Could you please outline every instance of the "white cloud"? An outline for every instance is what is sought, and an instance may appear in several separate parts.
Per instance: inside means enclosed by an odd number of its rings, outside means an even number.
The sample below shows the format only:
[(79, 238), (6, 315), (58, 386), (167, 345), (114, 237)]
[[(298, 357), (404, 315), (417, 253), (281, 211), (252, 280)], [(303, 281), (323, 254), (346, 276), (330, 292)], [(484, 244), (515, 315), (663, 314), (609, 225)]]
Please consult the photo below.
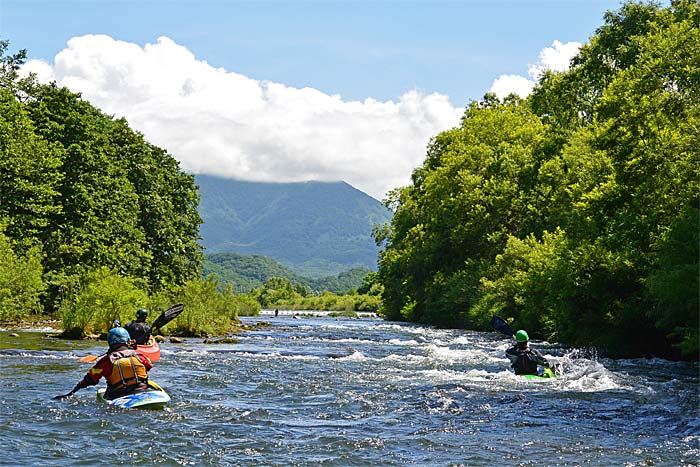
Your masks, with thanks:
[(582, 43), (574, 42), (563, 43), (555, 40), (551, 47), (546, 47), (540, 51), (538, 63), (528, 65), (528, 72), (530, 79), (523, 76), (517, 75), (501, 75), (494, 82), (489, 90), (500, 98), (502, 98), (512, 93), (525, 97), (531, 93), (537, 81), (547, 69), (559, 72), (568, 70), (570, 65), (570, 61), (578, 52)]
[(25, 65), (26, 70), (35, 71), (43, 82), (52, 79), (76, 92), (108, 114), (126, 117), (132, 127), (144, 133), (148, 140), (166, 149), (181, 162), (182, 168), (193, 173), (206, 173), (247, 180), (285, 182), (311, 180), (343, 180), (379, 199), (390, 189), (408, 184), (412, 170), (423, 162), (429, 137), (457, 125), (464, 109), (452, 107), (447, 96), (435, 93), (427, 95), (414, 90), (406, 92), (396, 101), (380, 102), (370, 98), (360, 101), (344, 101), (339, 95), (329, 95), (312, 88), (299, 89), (268, 81), (259, 81), (237, 73), (213, 67), (167, 37), (142, 47), (101, 35), (86, 35), (69, 40), (67, 47), (56, 55), (53, 66), (45, 62), (31, 61)]
[(535, 82), (519, 75), (502, 75), (495, 80), (490, 89), (489, 92), (496, 94), (499, 98), (503, 98), (512, 93), (514, 93), (521, 97), (525, 97), (531, 93), (534, 86)]
[(36, 75), (38, 80), (42, 82), (50, 82), (54, 80), (53, 70), (52, 66), (45, 61), (41, 60), (32, 60), (23, 65), (20, 71), (20, 75), (26, 76), (33, 72)]
[(549, 70), (560, 72), (568, 70), (570, 65), (570, 61), (578, 52), (582, 44), (577, 42), (571, 42), (565, 43), (555, 40), (552, 45), (552, 47), (548, 47), (541, 50), (539, 56), (539, 63), (529, 65), (528, 72), (531, 78), (536, 80), (540, 78), (544, 71)]

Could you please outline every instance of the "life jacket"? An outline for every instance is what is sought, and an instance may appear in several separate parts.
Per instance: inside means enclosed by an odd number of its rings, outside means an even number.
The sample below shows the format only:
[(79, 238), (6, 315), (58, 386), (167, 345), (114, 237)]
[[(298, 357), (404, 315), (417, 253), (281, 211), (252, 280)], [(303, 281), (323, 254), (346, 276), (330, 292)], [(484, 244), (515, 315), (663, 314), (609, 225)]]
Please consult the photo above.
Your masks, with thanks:
[(129, 349), (111, 353), (109, 356), (112, 367), (111, 373), (107, 378), (108, 389), (107, 392), (110, 398), (114, 398), (129, 394), (138, 389), (147, 389), (148, 377), (146, 366), (139, 360), (136, 351)]
[(524, 348), (515, 347), (508, 350), (507, 355), (511, 361), (511, 365), (517, 375), (538, 375), (538, 364), (534, 357), (534, 353), (528, 348), (522, 349)]

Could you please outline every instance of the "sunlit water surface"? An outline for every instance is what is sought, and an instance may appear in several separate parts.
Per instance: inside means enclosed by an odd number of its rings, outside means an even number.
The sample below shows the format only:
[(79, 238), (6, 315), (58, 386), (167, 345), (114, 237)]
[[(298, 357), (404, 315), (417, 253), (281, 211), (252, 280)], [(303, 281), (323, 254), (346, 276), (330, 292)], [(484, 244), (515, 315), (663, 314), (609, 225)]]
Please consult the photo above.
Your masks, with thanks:
[(552, 381), (527, 381), (510, 373), (504, 352), (510, 342), (498, 334), (439, 329), (366, 319), (294, 318), (268, 318), (272, 326), (240, 336), (237, 344), (203, 344), (201, 340), (162, 344), (162, 358), (151, 372), (151, 378), (165, 387), (174, 401), (163, 411), (119, 410), (97, 403), (94, 388), (87, 388), (69, 400), (53, 401), (50, 397), (69, 391), (88, 368), (78, 357), (103, 351), (100, 343), (67, 343), (43, 338), (41, 333), (12, 336), (0, 331), (0, 438), (3, 442), (0, 465), (92, 466), (96, 465), (307, 466), (694, 466), (700, 465), (700, 440), (698, 364), (656, 360), (600, 360), (590, 353), (537, 342), (537, 347), (564, 366), (564, 376)]

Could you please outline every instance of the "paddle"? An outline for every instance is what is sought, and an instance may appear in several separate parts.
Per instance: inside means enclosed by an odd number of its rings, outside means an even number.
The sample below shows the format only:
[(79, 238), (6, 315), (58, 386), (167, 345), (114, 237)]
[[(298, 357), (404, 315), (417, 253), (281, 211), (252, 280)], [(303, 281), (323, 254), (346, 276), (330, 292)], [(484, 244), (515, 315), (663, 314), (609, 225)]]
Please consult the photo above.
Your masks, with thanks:
[(167, 324), (183, 312), (184, 308), (184, 304), (176, 304), (171, 307), (165, 311), (153, 322), (152, 327), (153, 332), (156, 330), (161, 328)]
[(72, 396), (78, 390), (77, 387), (76, 387), (68, 393), (67, 394), (59, 395), (52, 397), (52, 400), (61, 400)]
[[(184, 309), (184, 304), (176, 304), (171, 307), (163, 312), (158, 316), (151, 327), (151, 332), (155, 332), (156, 330), (161, 328), (177, 317)], [(105, 354), (99, 356), (89, 355), (82, 357), (77, 361), (82, 362), (92, 363), (96, 361)]]
[(89, 355), (79, 358), (78, 361), (82, 363), (92, 363), (98, 360), (98, 359), (107, 354), (103, 354), (98, 356), (93, 355)]
[(504, 319), (497, 316), (493, 316), (491, 323), (494, 329), (499, 332), (510, 337), (514, 337), (515, 333), (511, 327)]

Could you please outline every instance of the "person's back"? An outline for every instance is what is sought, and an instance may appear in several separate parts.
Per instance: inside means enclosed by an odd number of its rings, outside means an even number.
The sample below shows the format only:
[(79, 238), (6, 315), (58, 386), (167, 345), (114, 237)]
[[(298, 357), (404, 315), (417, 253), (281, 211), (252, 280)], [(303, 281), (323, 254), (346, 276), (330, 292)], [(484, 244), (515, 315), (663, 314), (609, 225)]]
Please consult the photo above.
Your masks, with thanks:
[(151, 328), (148, 324), (144, 323), (148, 313), (145, 309), (139, 309), (136, 313), (136, 319), (128, 323), (125, 327), (132, 339), (139, 345), (144, 345), (148, 343), (151, 335)]

